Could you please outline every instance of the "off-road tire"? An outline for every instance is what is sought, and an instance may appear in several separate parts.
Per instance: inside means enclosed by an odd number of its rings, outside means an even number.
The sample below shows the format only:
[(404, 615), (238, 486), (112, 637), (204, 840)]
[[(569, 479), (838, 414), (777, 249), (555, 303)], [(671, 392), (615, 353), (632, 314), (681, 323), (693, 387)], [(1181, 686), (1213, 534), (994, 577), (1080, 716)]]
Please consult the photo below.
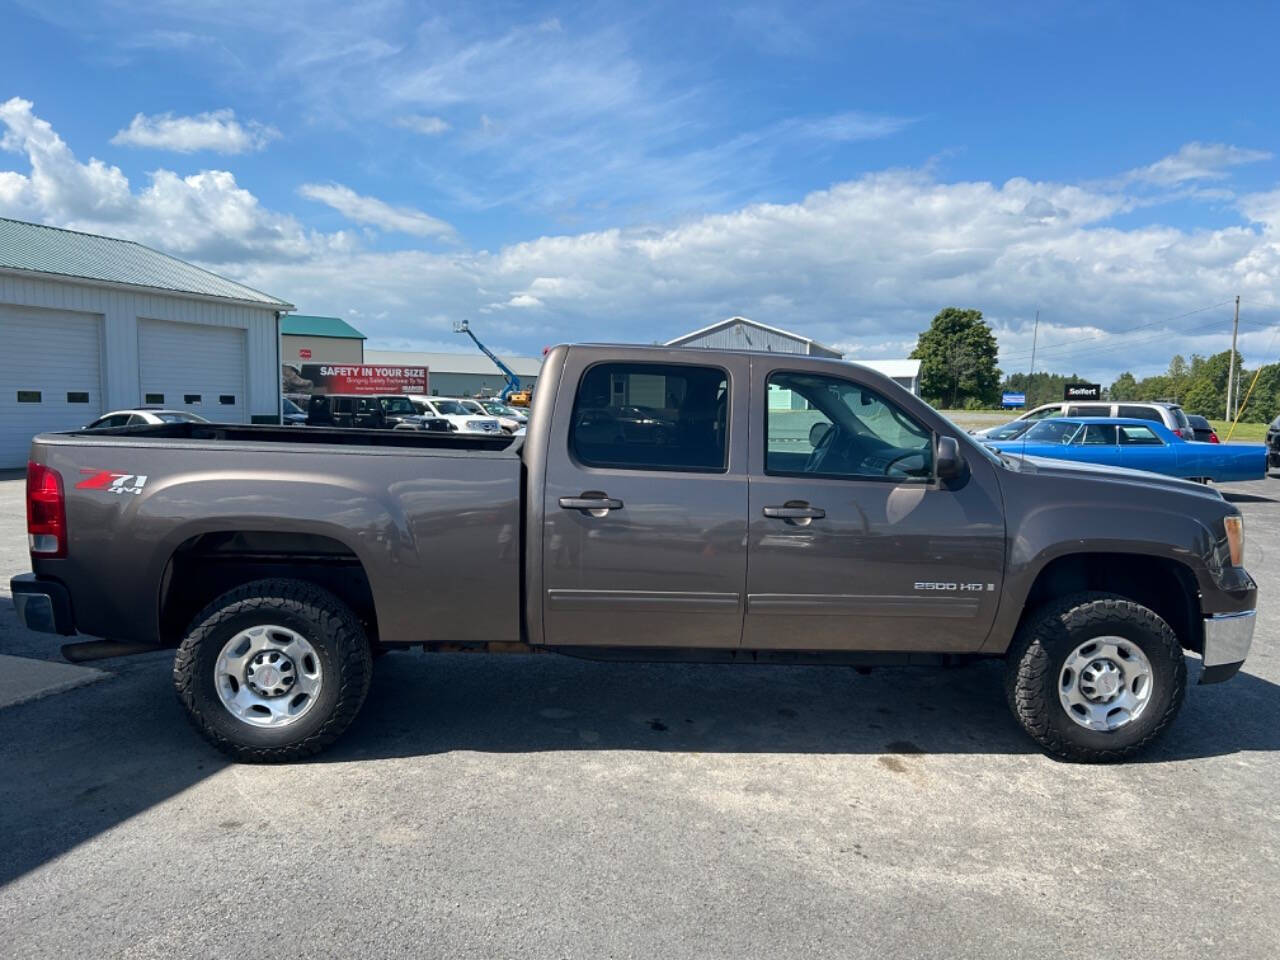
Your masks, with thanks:
[[(1102, 592), (1078, 593), (1045, 605), (1025, 620), (1008, 652), (1005, 685), (1010, 708), (1022, 728), (1050, 755), (1069, 761), (1100, 763), (1127, 760), (1147, 748), (1170, 727), (1185, 697), (1186, 667), (1181, 645), (1169, 625), (1153, 611), (1133, 601)], [(1075, 647), (1089, 639), (1106, 635), (1122, 636), (1140, 647), (1151, 663), (1154, 689), (1149, 703), (1137, 719), (1116, 730), (1107, 732), (1085, 729), (1070, 718), (1060, 701), (1057, 687), (1064, 662)]]
[[(173, 679), (179, 697), (193, 725), (213, 746), (239, 761), (261, 763), (292, 761), (316, 754), (336, 741), (356, 716), (368, 692), (372, 671), (370, 645), (356, 615), (335, 595), (308, 582), (288, 579), (270, 579), (248, 583), (220, 596), (195, 616), (175, 657)], [(323, 680), (315, 706), (295, 723), (281, 728), (256, 727), (235, 717), (221, 702), (215, 686), (215, 664), (224, 644), (238, 631), (263, 622), (286, 626), (306, 636), (320, 658)]]

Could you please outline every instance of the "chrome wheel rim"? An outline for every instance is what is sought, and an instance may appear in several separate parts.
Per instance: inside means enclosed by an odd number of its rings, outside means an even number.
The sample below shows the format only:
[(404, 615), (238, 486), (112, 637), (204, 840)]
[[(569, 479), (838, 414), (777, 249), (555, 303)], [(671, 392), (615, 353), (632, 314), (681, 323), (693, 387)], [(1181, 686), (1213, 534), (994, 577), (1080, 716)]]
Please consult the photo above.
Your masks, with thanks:
[(222, 704), (237, 719), (257, 727), (282, 727), (295, 723), (308, 713), (316, 701), (322, 685), (322, 667), (315, 649), (299, 632), (279, 625), (259, 625), (239, 631), (223, 646), (215, 666), (215, 685)]
[(1122, 728), (1137, 720), (1149, 705), (1154, 685), (1154, 677), (1149, 659), (1137, 644), (1119, 636), (1102, 636), (1079, 644), (1065, 660), (1059, 675), (1059, 696), (1063, 709), (1074, 722), (1090, 731), (1111, 732)]

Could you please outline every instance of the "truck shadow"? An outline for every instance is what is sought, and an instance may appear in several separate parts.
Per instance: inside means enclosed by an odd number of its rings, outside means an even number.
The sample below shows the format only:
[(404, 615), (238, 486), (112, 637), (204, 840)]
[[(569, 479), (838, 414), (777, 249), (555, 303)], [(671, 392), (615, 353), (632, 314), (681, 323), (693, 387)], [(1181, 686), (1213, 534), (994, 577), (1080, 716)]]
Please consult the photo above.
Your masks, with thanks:
[[(648, 750), (692, 752), (879, 754), (1019, 754), (1040, 752), (1012, 720), (1004, 700), (1002, 665), (990, 661), (950, 670), (885, 668), (864, 676), (841, 668), (594, 663), (552, 656), (523, 657), (425, 656), (396, 652), (380, 663), (367, 704), (351, 730), (320, 762), (421, 755), (445, 751), (522, 752), (545, 750)], [(1243, 672), (1227, 684), (1192, 688), (1173, 732), (1137, 762), (1165, 762), (1251, 751), (1280, 751), (1280, 686)], [(1194, 685), (1200, 674), (1198, 661), (1189, 661), (1189, 683)]]
[[(544, 751), (662, 751), (758, 754), (796, 753), (873, 755), (891, 770), (904, 754), (1025, 755), (1037, 752), (1006, 712), (998, 664), (985, 663), (954, 670), (883, 669), (865, 677), (849, 669), (593, 663), (552, 656), (495, 657), (396, 653), (381, 660), (365, 708), (342, 740), (310, 765), (422, 756), (458, 751), (517, 753)], [(230, 765), (189, 727), (172, 691), (165, 652), (108, 662), (115, 675), (94, 685), (0, 711), (0, 809), (4, 810), (4, 838), (0, 866), (1, 886), (128, 820), (170, 800)], [(1227, 685), (1194, 688), (1174, 729), (1142, 762), (1160, 763), (1280, 748), (1280, 698), (1275, 684), (1243, 673)]]

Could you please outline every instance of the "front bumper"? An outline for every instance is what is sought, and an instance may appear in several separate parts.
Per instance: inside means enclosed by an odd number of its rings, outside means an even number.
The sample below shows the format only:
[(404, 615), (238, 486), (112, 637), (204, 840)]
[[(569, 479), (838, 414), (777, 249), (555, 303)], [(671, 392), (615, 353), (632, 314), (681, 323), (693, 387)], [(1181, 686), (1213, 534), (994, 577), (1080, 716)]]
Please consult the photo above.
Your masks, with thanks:
[(32, 631), (70, 636), (76, 633), (69, 594), (64, 586), (58, 582), (40, 579), (32, 572), (13, 577), (9, 583), (18, 620), (23, 626)]
[(1220, 682), (1230, 679), (1239, 671), (1249, 653), (1256, 623), (1256, 609), (1236, 612), (1210, 615), (1204, 618), (1203, 669), (1200, 684)]

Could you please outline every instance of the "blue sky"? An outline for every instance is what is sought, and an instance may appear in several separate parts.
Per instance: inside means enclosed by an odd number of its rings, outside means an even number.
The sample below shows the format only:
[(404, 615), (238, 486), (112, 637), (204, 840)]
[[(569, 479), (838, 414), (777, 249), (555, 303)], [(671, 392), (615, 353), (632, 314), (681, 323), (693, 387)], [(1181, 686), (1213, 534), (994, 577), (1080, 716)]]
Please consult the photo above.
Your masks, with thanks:
[(1263, 362), (1280, 307), (1280, 108), (1273, 59), (1280, 18), (1265, 5), (1049, 3), (741, 4), (426, 5), (406, 2), (267, 4), (115, 1), (11, 4), (0, 39), (0, 213), (138, 239), (259, 286), (309, 311), (347, 316), (381, 345), (456, 348), (450, 324), (465, 315), (498, 346), (527, 353), (573, 338), (662, 339), (736, 312), (801, 331), (861, 356), (902, 356), (935, 310), (951, 303), (986, 310), (1013, 370), (1021, 367), (1038, 307), (1045, 355), (1096, 377), (1163, 366), (1173, 341), (1185, 353), (1224, 350), (1224, 307), (1152, 327), (1155, 322), (1242, 296), (1247, 359)]

